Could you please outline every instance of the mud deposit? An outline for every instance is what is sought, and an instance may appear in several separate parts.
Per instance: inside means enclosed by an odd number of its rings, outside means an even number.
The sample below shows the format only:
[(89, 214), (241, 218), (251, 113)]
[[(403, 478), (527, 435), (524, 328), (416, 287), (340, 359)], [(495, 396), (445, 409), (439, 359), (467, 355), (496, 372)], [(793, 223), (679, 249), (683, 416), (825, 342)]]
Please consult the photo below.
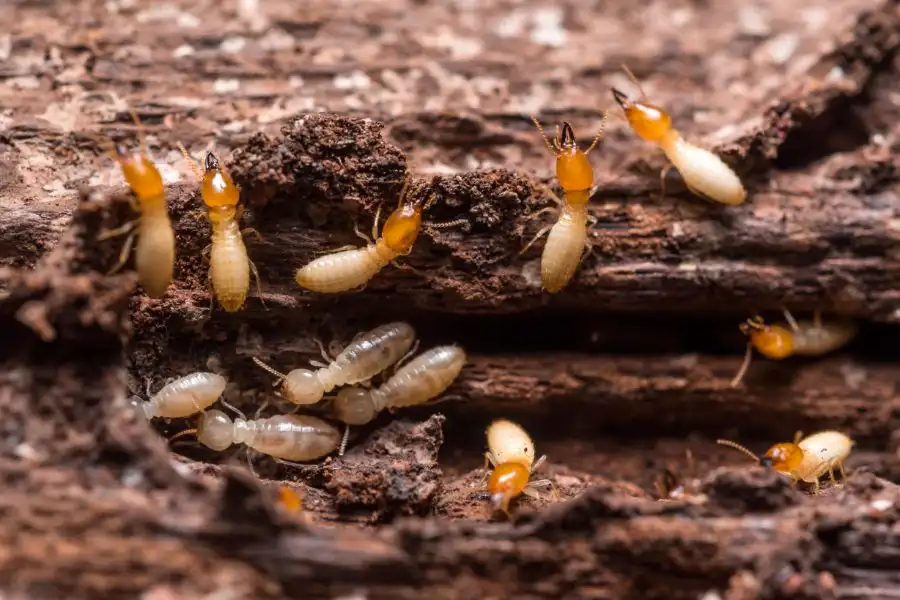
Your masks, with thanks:
[[(900, 585), (900, 458), (900, 195), (900, 4), (889, 0), (784, 0), (737, 5), (726, 2), (366, 1), (111, 2), (11, 2), (0, 8), (0, 368), (0, 595), (11, 598), (320, 598), (865, 599), (896, 598)], [(127, 399), (194, 370), (213, 370), (228, 376), (227, 402), (250, 415), (288, 409), (252, 356), (285, 371), (320, 356), (316, 340), (338, 349), (360, 332), (400, 318), (414, 325), (423, 349), (456, 342), (467, 350), (469, 363), (439, 404), (381, 414), (373, 423), (352, 430), (348, 452), (302, 468), (271, 461), (238, 449), (214, 453), (185, 438), (166, 440), (194, 423), (189, 419), (146, 423), (129, 410)], [(520, 256), (519, 250), (553, 215), (543, 185), (555, 186), (552, 158), (529, 118), (535, 112), (549, 129), (566, 119), (586, 146), (606, 108), (613, 114), (604, 141), (590, 156), (597, 175), (590, 206), (594, 249), (563, 293), (541, 293), (538, 270), (541, 244)], [(127, 105), (140, 114), (152, 157), (163, 170), (178, 248), (174, 284), (159, 301), (142, 295), (131, 267), (108, 277), (122, 240), (97, 241), (98, 233), (130, 219), (129, 194), (102, 140), (135, 141)], [(360, 242), (352, 228), (369, 231), (377, 209), (394, 207), (407, 169), (413, 171), (412, 198), (436, 197), (428, 222), (465, 221), (423, 234), (402, 269), (389, 265), (361, 292), (332, 296), (305, 293), (294, 283), (293, 270), (324, 251)], [(176, 148), (179, 140), (196, 156), (215, 149), (242, 188), (249, 255), (261, 272), (263, 299), (253, 290), (243, 312), (211, 311), (202, 249), (210, 242), (194, 176)], [(660, 198), (661, 154), (633, 135), (617, 112), (608, 88), (634, 89), (618, 66), (626, 63), (686, 137), (718, 153), (738, 170), (750, 193), (746, 203), (730, 209), (693, 197), (672, 173)], [(860, 320), (861, 334), (847, 347), (822, 359), (756, 360), (741, 388), (729, 387), (746, 347), (736, 325), (756, 311), (775, 319), (782, 305), (804, 317), (815, 309)], [(529, 430), (557, 493), (516, 500), (511, 521), (492, 518), (483, 484), (484, 428), (503, 415)], [(732, 438), (756, 450), (823, 428), (842, 430), (856, 441), (844, 484), (815, 495), (714, 441)], [(655, 484), (668, 470), (689, 493), (659, 502)], [(301, 498), (302, 510), (286, 511), (285, 497)]]

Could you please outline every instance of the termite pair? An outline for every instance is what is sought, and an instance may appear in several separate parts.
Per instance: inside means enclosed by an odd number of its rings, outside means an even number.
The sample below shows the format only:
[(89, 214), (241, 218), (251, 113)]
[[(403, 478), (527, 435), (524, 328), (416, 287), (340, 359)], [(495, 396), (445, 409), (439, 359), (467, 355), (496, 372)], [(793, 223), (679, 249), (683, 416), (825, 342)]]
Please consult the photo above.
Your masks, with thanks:
[(823, 322), (819, 311), (815, 312), (812, 321), (796, 321), (787, 309), (783, 309), (785, 324), (767, 325), (760, 316), (752, 317), (740, 326), (741, 331), (749, 338), (743, 363), (731, 384), (732, 388), (738, 386), (747, 372), (751, 362), (754, 348), (767, 358), (781, 360), (794, 355), (805, 356), (819, 356), (835, 351), (850, 342), (858, 332), (858, 324), (848, 320), (833, 320), (827, 323)]
[(820, 488), (819, 478), (827, 473), (834, 485), (838, 485), (834, 475), (834, 469), (840, 470), (842, 481), (845, 477), (843, 463), (850, 455), (854, 442), (845, 434), (835, 431), (822, 431), (802, 439), (800, 431), (796, 434), (793, 443), (778, 443), (769, 448), (764, 455), (758, 456), (745, 447), (730, 440), (717, 440), (717, 443), (731, 447), (745, 453), (763, 466), (772, 468), (778, 472), (790, 477), (793, 482), (803, 481), (814, 485), (813, 493), (817, 494)]
[[(593, 186), (594, 174), (588, 156), (602, 138), (608, 116), (605, 112), (600, 129), (587, 151), (581, 151), (578, 147), (572, 127), (568, 122), (563, 122), (561, 134), (550, 140), (536, 116), (531, 117), (548, 148), (556, 157), (556, 175), (563, 192), (563, 200), (550, 193), (561, 208), (557, 221), (539, 231), (519, 254), (523, 253), (543, 235), (549, 233), (541, 259), (542, 288), (551, 293), (556, 293), (566, 286), (591, 247), (586, 230), (590, 218), (587, 208)], [(630, 126), (638, 136), (657, 145), (666, 155), (671, 164), (661, 174), (662, 190), (668, 170), (673, 167), (678, 170), (689, 189), (698, 196), (723, 204), (736, 205), (743, 203), (746, 198), (746, 191), (737, 175), (716, 155), (685, 140), (672, 125), (670, 116), (663, 108), (650, 103), (639, 82), (627, 67), (623, 68), (640, 91), (640, 98), (633, 100), (615, 88), (611, 90), (614, 98), (622, 109)]]
[(547, 460), (544, 454), (535, 461), (535, 446), (530, 436), (521, 426), (506, 419), (500, 419), (491, 423), (486, 432), (489, 451), (485, 453), (485, 471), (489, 463), (493, 467), (487, 485), (493, 507), (503, 512), (506, 516), (510, 516), (509, 505), (512, 500), (522, 494), (537, 497), (536, 488), (554, 486), (550, 480), (531, 480), (531, 475)]
[[(319, 257), (296, 271), (295, 280), (301, 288), (320, 293), (339, 293), (362, 288), (389, 263), (399, 266), (397, 259), (410, 253), (423, 227), (422, 216), (437, 198), (433, 194), (426, 200), (408, 201), (407, 196), (412, 175), (407, 173), (399, 196), (397, 208), (392, 212), (382, 228), (382, 236), (378, 236), (379, 206), (373, 226), (371, 239), (355, 228), (356, 234), (367, 242), (367, 246), (360, 248), (341, 248)], [(447, 223), (429, 224), (429, 228), (439, 229), (465, 223), (466, 219), (459, 219)]]
[[(325, 394), (340, 386), (366, 383), (374, 377), (414, 352), (415, 331), (407, 323), (398, 322), (381, 326), (357, 337), (329, 364), (315, 363), (319, 370), (295, 369), (286, 374), (281, 373), (257, 358), (253, 359), (260, 367), (277, 376), (282, 383), (282, 393), (287, 400), (297, 405), (310, 405), (321, 401)], [(371, 421), (382, 410), (418, 405), (436, 397), (448, 388), (460, 373), (466, 361), (466, 355), (462, 348), (452, 345), (432, 348), (399, 368), (379, 388), (369, 389), (354, 386), (341, 389), (332, 401), (331, 416), (348, 425), (362, 425)]]
[[(139, 139), (140, 151), (129, 156), (121, 145), (116, 145), (112, 157), (118, 163), (127, 182), (137, 200), (136, 207), (140, 214), (139, 219), (103, 233), (97, 239), (102, 240), (129, 233), (118, 261), (109, 274), (117, 272), (126, 263), (136, 234), (139, 240), (135, 249), (135, 266), (140, 284), (150, 298), (162, 297), (173, 280), (175, 255), (175, 236), (166, 206), (165, 188), (162, 176), (147, 154), (145, 137), (137, 113), (131, 111)], [(239, 190), (213, 153), (207, 153), (205, 172), (201, 172), (179, 142), (178, 146), (201, 182), (201, 194), (212, 229), (212, 238), (209, 277), (213, 294), (227, 312), (233, 312), (242, 308), (248, 292), (251, 268), (259, 281), (258, 274), (246, 251), (238, 224)]]

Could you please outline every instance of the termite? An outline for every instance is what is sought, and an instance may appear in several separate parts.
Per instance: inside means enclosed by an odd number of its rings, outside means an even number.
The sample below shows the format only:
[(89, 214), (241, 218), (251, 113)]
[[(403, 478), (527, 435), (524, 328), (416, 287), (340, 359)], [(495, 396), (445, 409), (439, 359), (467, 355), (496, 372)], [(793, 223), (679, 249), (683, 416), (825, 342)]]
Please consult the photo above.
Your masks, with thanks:
[(734, 448), (750, 456), (762, 466), (769, 467), (790, 477), (794, 483), (801, 481), (814, 484), (814, 495), (820, 490), (819, 478), (827, 472), (834, 486), (839, 485), (834, 476), (834, 468), (840, 469), (842, 481), (846, 477), (843, 464), (851, 452), (854, 442), (846, 435), (837, 431), (822, 431), (801, 439), (801, 433), (797, 432), (793, 443), (778, 443), (769, 448), (765, 455), (758, 456), (745, 447), (730, 440), (717, 440), (717, 443)]
[(767, 325), (760, 316), (752, 317), (740, 326), (741, 332), (749, 338), (743, 363), (731, 384), (732, 388), (740, 384), (751, 363), (754, 348), (767, 358), (781, 360), (794, 355), (805, 356), (820, 356), (839, 349), (851, 341), (858, 333), (858, 324), (849, 320), (835, 320), (823, 324), (820, 311), (815, 311), (812, 321), (796, 321), (787, 309), (783, 309), (786, 324)]
[[(358, 336), (328, 365), (312, 361), (313, 366), (320, 367), (315, 371), (308, 369), (295, 369), (284, 375), (255, 357), (253, 359), (257, 365), (283, 380), (282, 389), (284, 397), (290, 402), (300, 405), (314, 404), (320, 401), (324, 395), (339, 386), (350, 385), (367, 381), (397, 362), (409, 352), (415, 340), (415, 333), (412, 327), (404, 322), (394, 322), (376, 328)], [(328, 358), (323, 349), (323, 357)]]
[(563, 200), (548, 191), (562, 209), (556, 222), (540, 230), (519, 254), (524, 253), (532, 244), (549, 231), (541, 259), (541, 269), (542, 287), (550, 293), (557, 293), (566, 286), (574, 274), (579, 264), (591, 249), (587, 228), (589, 217), (587, 209), (594, 178), (593, 169), (587, 156), (597, 145), (602, 138), (608, 116), (605, 112), (600, 128), (589, 148), (585, 151), (579, 150), (571, 124), (564, 121), (561, 132), (551, 141), (536, 116), (531, 117), (549, 150), (556, 156), (556, 174), (563, 191)]
[[(132, 399), (132, 406), (148, 419), (157, 418), (181, 418), (190, 416), (205, 410), (217, 401), (226, 388), (227, 382), (223, 376), (208, 372), (195, 372), (170, 382), (162, 388), (147, 401)], [(148, 383), (147, 395), (150, 396)]]
[(182, 144), (178, 143), (179, 148), (201, 183), (201, 195), (212, 231), (210, 251), (210, 263), (208, 276), (213, 295), (227, 312), (235, 312), (242, 308), (248, 295), (251, 271), (256, 279), (258, 296), (262, 302), (262, 294), (258, 271), (248, 255), (239, 224), (240, 208), (240, 192), (230, 176), (220, 165), (218, 158), (210, 151), (206, 155), (204, 172), (191, 158)]
[(493, 468), (487, 486), (494, 508), (502, 511), (510, 517), (509, 506), (511, 501), (521, 494), (537, 497), (536, 487), (552, 486), (551, 480), (542, 480), (530, 481), (531, 474), (546, 461), (545, 454), (535, 461), (535, 446), (530, 436), (520, 425), (504, 419), (492, 421), (487, 430), (487, 441), (489, 450), (485, 454), (485, 471), (489, 463)]
[(283, 461), (308, 461), (320, 458), (338, 449), (341, 442), (341, 434), (334, 426), (319, 418), (307, 415), (280, 415), (259, 419), (248, 419), (240, 417), (233, 420), (222, 411), (212, 409), (202, 413), (195, 428), (182, 431), (171, 439), (194, 433), (200, 443), (215, 451), (223, 451), (235, 444), (242, 444), (258, 452)]
[[(362, 288), (390, 262), (399, 267), (396, 258), (409, 254), (422, 228), (422, 216), (437, 198), (433, 195), (426, 201), (405, 202), (410, 179), (408, 174), (401, 190), (397, 208), (393, 211), (385, 223), (380, 238), (378, 233), (379, 209), (376, 213), (371, 239), (355, 229), (357, 235), (367, 241), (368, 245), (362, 248), (340, 249), (319, 257), (296, 271), (295, 279), (299, 286), (308, 290), (321, 293), (338, 293)], [(466, 222), (463, 218), (448, 223), (430, 224), (429, 228), (442, 228)]]
[(639, 137), (655, 144), (664, 152), (670, 163), (661, 173), (661, 183), (664, 194), (666, 174), (673, 166), (678, 170), (689, 190), (698, 196), (726, 205), (740, 205), (746, 198), (746, 190), (736, 173), (717, 155), (685, 140), (672, 125), (671, 118), (666, 110), (650, 102), (640, 83), (631, 71), (623, 65), (623, 69), (638, 88), (641, 97), (633, 101), (624, 93), (615, 88), (610, 89), (614, 98), (621, 107), (630, 126)]
[(135, 124), (140, 146), (139, 152), (129, 154), (122, 144), (116, 143), (109, 154), (120, 167), (124, 177), (136, 199), (131, 205), (140, 213), (139, 218), (114, 229), (99, 234), (98, 241), (128, 234), (117, 263), (107, 274), (113, 274), (123, 267), (127, 261), (136, 235), (138, 239), (135, 249), (135, 265), (139, 283), (150, 298), (159, 298), (164, 295), (173, 278), (175, 255), (175, 236), (167, 210), (164, 183), (160, 172), (148, 156), (146, 141), (138, 115), (131, 109), (130, 114)]
[(332, 408), (334, 418), (348, 425), (362, 425), (372, 421), (381, 410), (420, 405), (438, 396), (450, 386), (462, 370), (466, 360), (466, 355), (463, 349), (456, 345), (435, 347), (423, 353), (399, 369), (380, 387), (368, 390), (355, 387), (342, 388), (334, 400)]

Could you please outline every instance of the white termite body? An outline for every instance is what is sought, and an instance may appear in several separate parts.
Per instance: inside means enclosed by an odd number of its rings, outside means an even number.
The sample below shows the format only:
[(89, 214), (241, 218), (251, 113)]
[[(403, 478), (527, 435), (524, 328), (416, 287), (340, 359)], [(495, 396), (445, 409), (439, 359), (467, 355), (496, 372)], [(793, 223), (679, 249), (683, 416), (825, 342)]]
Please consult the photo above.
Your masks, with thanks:
[(847, 459), (851, 452), (854, 442), (846, 435), (837, 431), (829, 431), (817, 432), (801, 440), (798, 444), (804, 454), (803, 460), (792, 472), (792, 476), (805, 482), (812, 483), (817, 483), (820, 477), (838, 467)]
[(150, 298), (159, 298), (164, 295), (173, 278), (175, 255), (175, 235), (166, 209), (164, 197), (157, 200), (142, 203), (142, 213), (139, 221), (137, 243), (135, 249), (135, 268), (138, 274), (139, 283)]
[[(286, 399), (294, 404), (303, 405), (318, 403), (325, 394), (342, 385), (351, 385), (369, 380), (400, 360), (411, 348), (415, 340), (415, 332), (411, 326), (404, 322), (393, 322), (376, 328), (358, 336), (348, 344), (330, 364), (314, 371), (309, 369), (294, 369), (284, 376), (283, 393)], [(257, 359), (254, 359), (257, 364), (276, 375), (281, 375)]]
[(233, 421), (227, 414), (217, 410), (209, 410), (202, 414), (197, 427), (197, 439), (204, 445), (216, 451), (222, 451), (234, 444), (243, 444), (256, 451), (278, 459), (289, 461), (308, 461), (320, 458), (336, 450), (341, 442), (341, 434), (335, 427), (323, 420), (309, 415), (278, 415), (261, 419), (250, 419), (238, 418)]
[[(239, 225), (237, 220), (210, 218), (212, 231), (209, 276), (215, 295), (223, 309), (229, 312), (238, 311), (244, 304), (248, 294), (251, 272), (250, 261)], [(217, 209), (210, 209), (211, 213)]]
[(392, 261), (399, 257), (401, 253), (392, 250), (383, 239), (378, 239), (376, 242), (361, 248), (344, 250), (319, 257), (296, 271), (295, 280), (302, 288), (319, 293), (338, 293), (356, 289), (363, 286)]
[(222, 376), (214, 373), (204, 372), (195, 372), (168, 383), (147, 401), (135, 400), (133, 404), (147, 419), (156, 418), (181, 418), (190, 416), (203, 411), (216, 402), (225, 390), (228, 381)]
[(406, 407), (422, 404), (438, 396), (450, 386), (462, 370), (467, 356), (461, 347), (451, 345), (433, 348), (417, 357), (402, 367), (379, 388), (368, 390), (353, 387), (341, 389), (334, 402), (333, 409), (335, 418), (349, 425), (360, 425), (370, 422), (382, 409)]
[(541, 262), (541, 276), (543, 288), (550, 293), (555, 293), (561, 290), (572, 278), (582, 258), (587, 242), (587, 221), (588, 215), (586, 203), (573, 205), (565, 202), (558, 220), (550, 230), (543, 250)]
[(802, 321), (797, 322), (797, 329), (792, 329), (793, 339), (793, 349), (795, 354), (805, 356), (820, 356), (837, 350), (849, 343), (858, 333), (858, 324), (848, 320), (830, 320), (826, 322)]
[(710, 151), (690, 143), (673, 129), (658, 142), (668, 159), (681, 175), (686, 185), (693, 193), (719, 203), (730, 205), (739, 205), (745, 201), (747, 194), (742, 182), (733, 170), (718, 156)]

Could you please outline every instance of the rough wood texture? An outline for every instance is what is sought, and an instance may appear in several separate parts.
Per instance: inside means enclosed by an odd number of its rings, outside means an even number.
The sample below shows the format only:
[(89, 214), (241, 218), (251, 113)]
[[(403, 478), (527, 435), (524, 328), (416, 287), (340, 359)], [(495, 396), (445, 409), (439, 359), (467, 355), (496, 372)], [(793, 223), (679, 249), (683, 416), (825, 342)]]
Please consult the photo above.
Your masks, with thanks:
[[(145, 598), (561, 598), (687, 599), (890, 598), (897, 594), (898, 507), (900, 374), (896, 341), (900, 312), (900, 108), (900, 5), (895, 1), (858, 0), (755, 3), (612, 3), (324, 2), (149, 3), (116, 1), (6, 4), (0, 10), (0, 160), (0, 266), (11, 267), (0, 276), (0, 475), (0, 588), (11, 597)], [(164, 438), (191, 425), (187, 420), (145, 425), (128, 410), (125, 397), (197, 369), (222, 370), (232, 383), (227, 400), (247, 412), (279, 406), (268, 377), (248, 360), (255, 355), (285, 370), (319, 353), (313, 337), (339, 346), (359, 331), (400, 317), (413, 323), (425, 347), (458, 341), (471, 361), (442, 404), (383, 415), (368, 427), (354, 429), (349, 453), (302, 469), (251, 456), (261, 480), (248, 475), (241, 450), (216, 455), (180, 440), (169, 453)], [(658, 175), (665, 162), (614, 118), (593, 160), (598, 180), (591, 204), (595, 248), (565, 292), (550, 298), (537, 289), (537, 248), (518, 258), (519, 248), (553, 215), (529, 216), (550, 203), (540, 186), (552, 183), (551, 158), (528, 118), (535, 111), (548, 127), (566, 118), (586, 144), (610, 101), (609, 86), (629, 87), (618, 64), (627, 63), (684, 134), (720, 152), (745, 177), (751, 197), (733, 210), (687, 195), (673, 174), (660, 200)], [(124, 100), (142, 116), (153, 156), (166, 173), (179, 250), (174, 288), (159, 302), (140, 295), (132, 272), (106, 277), (122, 242), (96, 243), (96, 235), (130, 216), (118, 171), (99, 151), (98, 135), (133, 140)], [(209, 241), (192, 174), (174, 147), (179, 139), (198, 155), (209, 146), (226, 158), (249, 203), (245, 221), (263, 234), (247, 244), (262, 273), (267, 310), (255, 296), (234, 316), (210, 310), (201, 250)], [(327, 298), (297, 290), (292, 271), (318, 253), (357, 241), (354, 220), (367, 232), (377, 206), (392, 208), (406, 167), (415, 173), (414, 195), (437, 194), (431, 222), (465, 218), (468, 224), (423, 234), (403, 271), (390, 266), (359, 293)], [(855, 344), (824, 360), (756, 361), (742, 389), (728, 387), (744, 348), (736, 324), (753, 311), (777, 311), (783, 304), (800, 313), (819, 308), (865, 320)], [(482, 484), (483, 427), (499, 414), (520, 421), (533, 434), (559, 496), (517, 501), (513, 523), (492, 523)], [(843, 429), (857, 440), (846, 484), (813, 497), (711, 440), (731, 436), (755, 449), (822, 427)], [(687, 500), (657, 503), (652, 484), (665, 468), (693, 492)], [(274, 492), (282, 484), (302, 491), (304, 513), (287, 513)], [(685, 450), (696, 459), (696, 476), (687, 469)]]

